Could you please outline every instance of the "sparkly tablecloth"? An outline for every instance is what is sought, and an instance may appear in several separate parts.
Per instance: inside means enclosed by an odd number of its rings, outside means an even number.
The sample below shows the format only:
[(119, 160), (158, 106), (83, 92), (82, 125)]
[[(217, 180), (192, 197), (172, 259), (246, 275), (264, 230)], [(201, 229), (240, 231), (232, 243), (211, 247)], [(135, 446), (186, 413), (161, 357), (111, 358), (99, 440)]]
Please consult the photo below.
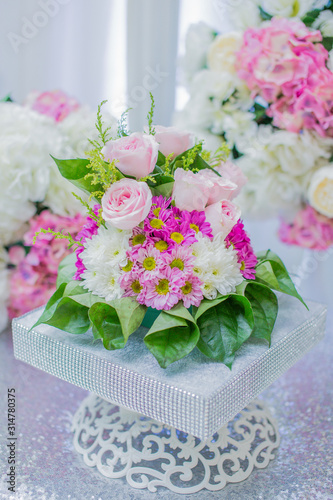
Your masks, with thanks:
[[(193, 495), (177, 495), (161, 488), (156, 494), (130, 488), (124, 480), (107, 480), (96, 471), (87, 467), (73, 449), (70, 427), (72, 417), (87, 392), (18, 361), (13, 358), (11, 335), (9, 330), (0, 335), (0, 500), (57, 500), (160, 499), (171, 500), (176, 498), (190, 500), (194, 499), (261, 500), (300, 500), (333, 499), (333, 310), (330, 306), (326, 339), (321, 342), (259, 397), (268, 403), (279, 424), (281, 443), (277, 457), (265, 470), (255, 470), (248, 480), (237, 485), (228, 485), (224, 490), (214, 493), (203, 491)], [(18, 465), (17, 469), (16, 496), (9, 494), (5, 480), (8, 471), (7, 456), (7, 390), (10, 386), (16, 388), (17, 444)]]

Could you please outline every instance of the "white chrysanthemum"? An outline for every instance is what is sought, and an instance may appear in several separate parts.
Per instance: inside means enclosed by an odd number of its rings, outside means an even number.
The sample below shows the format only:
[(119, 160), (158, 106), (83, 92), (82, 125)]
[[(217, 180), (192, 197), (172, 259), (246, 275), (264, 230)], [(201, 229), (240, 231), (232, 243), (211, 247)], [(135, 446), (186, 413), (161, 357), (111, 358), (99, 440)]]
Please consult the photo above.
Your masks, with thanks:
[(105, 227), (101, 226), (97, 234), (85, 242), (85, 250), (81, 253), (81, 257), (86, 269), (82, 275), (84, 282), (83, 287), (95, 294), (109, 301), (121, 297), (123, 292), (119, 286), (118, 279), (121, 274), (121, 266), (125, 266), (127, 261), (126, 252), (129, 248), (129, 241), (132, 231), (122, 231), (110, 226)]
[(260, 16), (260, 12), (258, 6), (260, 0), (234, 0), (231, 2), (224, 2), (223, 5), (225, 5), (228, 12), (229, 17), (233, 25), (237, 29), (244, 30), (250, 27), (255, 27), (260, 25), (262, 21)]
[(7, 264), (8, 258), (7, 254), (3, 248), (0, 248), (0, 332), (5, 329), (8, 323), (7, 305), (6, 302), (9, 296), (9, 274), (7, 268)]
[(264, 0), (260, 3), (265, 12), (273, 16), (276, 16), (290, 18), (296, 17), (301, 18), (308, 12), (313, 9), (314, 0)]
[(237, 260), (237, 252), (232, 247), (226, 248), (223, 237), (219, 234), (212, 240), (199, 234), (197, 236), (198, 242), (192, 245), (192, 251), (196, 258), (195, 265), (193, 272), (203, 282), (202, 289), (203, 295), (208, 299), (212, 299), (216, 298), (218, 292), (224, 295), (235, 292), (236, 286), (243, 281), (243, 277), (240, 271), (240, 266)]
[(43, 201), (49, 187), (50, 177), (50, 169), (54, 166), (50, 153), (56, 156), (62, 155), (65, 150), (64, 139), (51, 119), (27, 108), (11, 103), (0, 103), (0, 239), (1, 245), (13, 242), (22, 232), (22, 226), (35, 212), (34, 202)]
[(333, 146), (333, 140), (329, 138), (322, 138), (310, 131), (304, 131), (300, 134), (279, 130), (275, 130), (270, 126), (260, 126), (255, 137), (241, 143), (241, 139), (237, 143), (237, 147), (244, 155), (236, 161), (248, 178), (248, 183), (243, 189), (238, 202), (244, 211), (253, 215), (265, 214), (263, 216), (276, 215), (279, 211), (288, 210), (297, 210), (305, 196), (310, 180), (314, 172), (324, 165), (330, 157)]
[(333, 12), (329, 10), (326, 10), (321, 12), (313, 24), (313, 28), (318, 29), (321, 31), (324, 37), (333, 37)]
[(199, 22), (190, 26), (187, 32), (185, 44), (186, 50), (182, 60), (182, 65), (185, 75), (185, 81), (190, 82), (195, 74), (202, 69), (207, 66), (207, 52), (209, 47), (215, 36), (212, 28), (203, 22)]

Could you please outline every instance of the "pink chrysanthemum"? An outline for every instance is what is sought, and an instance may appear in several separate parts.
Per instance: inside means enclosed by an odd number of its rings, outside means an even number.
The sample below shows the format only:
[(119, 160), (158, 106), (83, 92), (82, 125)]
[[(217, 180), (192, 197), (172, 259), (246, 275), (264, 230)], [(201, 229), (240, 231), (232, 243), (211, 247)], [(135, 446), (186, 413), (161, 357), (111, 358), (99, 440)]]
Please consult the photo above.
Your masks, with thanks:
[(153, 279), (165, 266), (164, 260), (161, 254), (152, 244), (144, 248), (139, 249), (136, 259), (136, 263), (139, 273), (141, 277), (141, 282)]
[(168, 266), (164, 271), (159, 273), (154, 279), (146, 283), (145, 294), (137, 297), (137, 301), (140, 303), (158, 310), (170, 310), (173, 306), (177, 304), (180, 299), (181, 293), (180, 288), (185, 285), (185, 281), (183, 277), (183, 273), (177, 268), (172, 269)]
[(212, 229), (210, 223), (206, 219), (204, 210), (200, 212), (195, 210), (191, 212), (186, 211), (182, 211), (182, 219), (189, 223), (191, 229), (196, 233), (200, 232), (203, 235), (213, 239)]
[(201, 287), (203, 283), (200, 279), (192, 274), (190, 274), (185, 277), (185, 284), (180, 288), (181, 294), (180, 298), (183, 300), (184, 307), (189, 308), (190, 306), (194, 306), (198, 307), (203, 299), (203, 295)]
[[(76, 240), (84, 243), (87, 239), (91, 239), (95, 235), (97, 234), (98, 229), (98, 225), (95, 219), (88, 216), (86, 219), (86, 223), (78, 234)], [(83, 253), (84, 247), (80, 247), (75, 251), (77, 259), (75, 265), (77, 270), (73, 278), (75, 280), (80, 280), (83, 273), (86, 269), (84, 265), (81, 256), (82, 251)], [(97, 204), (93, 208), (94, 215), (98, 215), (101, 206)]]
[(255, 279), (255, 267), (257, 264), (257, 258), (253, 251), (251, 245), (248, 245), (237, 251), (238, 255), (238, 263), (240, 263), (240, 271), (244, 278), (250, 280)]
[(130, 272), (122, 274), (119, 280), (119, 285), (124, 291), (123, 297), (139, 297), (143, 290), (143, 287), (140, 281), (140, 278), (138, 273), (134, 271), (130, 271)]
[(185, 274), (192, 272), (194, 265), (196, 259), (192, 252), (186, 247), (182, 246), (178, 246), (173, 248), (170, 253), (164, 256), (164, 260), (165, 264), (171, 268), (177, 268)]

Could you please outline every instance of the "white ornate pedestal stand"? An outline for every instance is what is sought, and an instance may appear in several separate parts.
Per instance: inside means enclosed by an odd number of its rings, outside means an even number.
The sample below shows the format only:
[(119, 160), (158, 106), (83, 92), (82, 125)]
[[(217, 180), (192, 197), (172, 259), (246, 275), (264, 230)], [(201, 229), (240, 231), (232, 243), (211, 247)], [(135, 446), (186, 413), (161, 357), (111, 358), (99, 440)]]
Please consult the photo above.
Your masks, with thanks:
[(75, 449), (82, 455), (85, 463), (91, 467), (96, 466), (100, 473), (109, 478), (118, 478), (125, 477), (130, 486), (155, 492), (160, 485), (176, 493), (191, 494), (204, 489), (215, 491), (223, 489), (227, 483), (238, 483), (249, 477), (255, 467), (264, 469), (275, 456), (274, 450), (278, 448), (280, 441), (276, 423), (263, 403), (257, 401), (251, 404), (210, 438), (205, 441), (132, 411), (114, 405), (94, 395), (90, 395), (82, 403), (73, 420), (74, 442)]

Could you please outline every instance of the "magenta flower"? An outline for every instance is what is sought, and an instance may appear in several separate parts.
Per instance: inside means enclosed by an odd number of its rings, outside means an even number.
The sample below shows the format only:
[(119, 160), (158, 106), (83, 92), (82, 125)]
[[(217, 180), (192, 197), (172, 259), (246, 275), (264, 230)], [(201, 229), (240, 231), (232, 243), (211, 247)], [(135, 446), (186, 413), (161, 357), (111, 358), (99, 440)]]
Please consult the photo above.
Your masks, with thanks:
[[(88, 216), (84, 225), (77, 235), (76, 241), (81, 241), (82, 244), (88, 239), (97, 234), (98, 226), (96, 220)], [(85, 248), (80, 246), (76, 250), (76, 257), (77, 259), (75, 265), (77, 270), (73, 278), (75, 280), (80, 280), (82, 274), (86, 269), (81, 258), (81, 254)], [(96, 204), (93, 208), (93, 212), (98, 215), (100, 209), (100, 205)]]
[(155, 236), (163, 239), (169, 234), (173, 231), (177, 224), (175, 220), (172, 216), (172, 211), (170, 210), (161, 208), (159, 212), (157, 218), (155, 215), (151, 218), (147, 217), (144, 222), (144, 228), (145, 232), (152, 236)]
[(154, 279), (146, 283), (145, 293), (137, 297), (137, 301), (140, 303), (158, 310), (170, 310), (173, 306), (177, 304), (180, 299), (181, 293), (181, 287), (185, 285), (185, 281), (183, 277), (183, 273), (177, 268), (166, 267), (162, 272), (158, 273)]
[(239, 219), (235, 226), (234, 226), (225, 239), (227, 248), (231, 245), (237, 250), (241, 250), (242, 248), (248, 246), (246, 245), (250, 244), (250, 239), (248, 235), (244, 229), (244, 225), (241, 219)]
[(181, 294), (179, 299), (183, 300), (184, 307), (188, 308), (192, 306), (198, 307), (203, 299), (203, 295), (201, 287), (203, 283), (200, 279), (192, 274), (188, 274), (185, 278), (185, 284), (181, 287), (180, 292)]
[(184, 210), (181, 215), (183, 220), (189, 223), (190, 228), (196, 233), (200, 232), (203, 235), (213, 239), (212, 229), (210, 224), (206, 219), (204, 210), (200, 212), (196, 211), (189, 212)]
[(150, 218), (158, 218), (159, 214), (161, 210), (165, 210), (169, 208), (172, 198), (165, 198), (161, 195), (159, 196), (153, 196), (152, 201), (152, 205), (151, 210), (148, 216)]
[(187, 221), (183, 221), (170, 232), (167, 238), (168, 243), (173, 246), (189, 246), (195, 243), (197, 240), (195, 236), (195, 231), (191, 228), (189, 223)]

